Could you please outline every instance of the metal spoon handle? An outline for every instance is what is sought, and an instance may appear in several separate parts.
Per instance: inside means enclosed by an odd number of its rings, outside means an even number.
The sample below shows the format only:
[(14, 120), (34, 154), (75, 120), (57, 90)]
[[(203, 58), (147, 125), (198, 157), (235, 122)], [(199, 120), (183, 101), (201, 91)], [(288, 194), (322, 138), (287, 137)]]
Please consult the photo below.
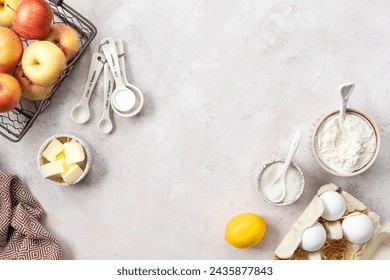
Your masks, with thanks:
[(293, 140), (293, 141), (290, 146), (290, 148), (281, 172), (281, 176), (284, 176), (286, 173), (290, 164), (291, 164), (293, 158), (298, 148), (301, 141), (302, 136), (302, 132), (299, 130), (298, 129), (295, 133)]

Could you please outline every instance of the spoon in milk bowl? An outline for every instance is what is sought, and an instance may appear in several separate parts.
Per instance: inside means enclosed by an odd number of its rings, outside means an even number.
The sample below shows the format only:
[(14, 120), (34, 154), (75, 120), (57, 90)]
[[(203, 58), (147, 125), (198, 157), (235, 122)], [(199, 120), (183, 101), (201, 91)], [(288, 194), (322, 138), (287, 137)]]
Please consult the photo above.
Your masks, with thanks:
[(355, 85), (352, 83), (349, 84), (345, 84), (340, 87), (341, 99), (340, 115), (339, 120), (339, 127), (341, 128), (345, 119), (346, 115), (346, 110), (348, 101), (354, 89)]
[(278, 176), (273, 183), (270, 184), (266, 193), (269, 200), (275, 203), (277, 203), (281, 202), (284, 198), (286, 194), (286, 182), (285, 184), (287, 171), (298, 148), (302, 137), (302, 134), (300, 130), (297, 130), (295, 134), (286, 159), (283, 165), (281, 172)]

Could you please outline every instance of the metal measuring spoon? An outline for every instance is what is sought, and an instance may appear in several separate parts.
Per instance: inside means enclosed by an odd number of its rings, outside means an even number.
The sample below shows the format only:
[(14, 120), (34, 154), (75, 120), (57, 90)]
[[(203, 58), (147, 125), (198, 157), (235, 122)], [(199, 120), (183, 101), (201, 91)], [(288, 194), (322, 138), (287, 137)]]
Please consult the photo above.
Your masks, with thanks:
[(285, 161), (281, 172), (276, 179), (268, 188), (267, 192), (267, 196), (269, 200), (275, 203), (281, 202), (284, 198), (286, 193), (286, 183), (285, 185), (286, 175), (287, 171), (298, 148), (302, 137), (302, 134), (300, 130), (299, 130), (295, 133), (293, 141), (290, 147), (289, 152)]
[(100, 75), (103, 68), (104, 62), (105, 60), (103, 55), (99, 53), (94, 53), (92, 57), (87, 78), (87, 80), (82, 96), (80, 100), (71, 111), (71, 117), (74, 122), (80, 124), (86, 123), (90, 119), (90, 114), (89, 101), (93, 90)]
[(346, 110), (348, 101), (354, 89), (355, 86), (352, 82), (351, 84), (347, 84), (343, 85), (340, 87), (341, 99), (340, 115), (339, 120), (339, 127), (342, 127), (342, 125), (345, 119), (346, 115)]
[(113, 124), (110, 118), (111, 96), (114, 86), (114, 79), (107, 63), (105, 63), (104, 68), (104, 97), (103, 112), (101, 120), (99, 122), (98, 127), (101, 133), (106, 133), (106, 134), (111, 132), (113, 127)]
[(102, 40), (102, 50), (106, 58), (112, 72), (115, 82), (115, 89), (112, 94), (112, 103), (119, 111), (124, 112), (130, 111), (134, 106), (136, 102), (136, 98), (134, 92), (125, 85), (121, 74), (117, 49), (115, 41), (111, 36)]

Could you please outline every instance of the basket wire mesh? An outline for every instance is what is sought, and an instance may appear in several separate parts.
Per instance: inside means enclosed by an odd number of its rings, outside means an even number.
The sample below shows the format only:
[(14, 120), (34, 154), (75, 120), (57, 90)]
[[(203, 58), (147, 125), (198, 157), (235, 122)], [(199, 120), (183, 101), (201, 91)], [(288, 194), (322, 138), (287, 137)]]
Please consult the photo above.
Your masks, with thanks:
[[(66, 69), (62, 73), (56, 84), (49, 95), (44, 99), (40, 101), (34, 101), (28, 100), (22, 97), (20, 102), (16, 108), (12, 111), (4, 113), (0, 113), (0, 135), (13, 142), (19, 142), (31, 127), (36, 119), (42, 112), (48, 108), (54, 95), (64, 79), (66, 79), (71, 73), (75, 64), (79, 61), (85, 50), (95, 37), (97, 32), (96, 27), (88, 20), (68, 5), (62, 1), (51, 0), (49, 1), (55, 15), (53, 23), (64, 23), (73, 27), (78, 33), (80, 40), (80, 50), (74, 59), (69, 62)], [(26, 47), (32, 42), (25, 39), (21, 38), (24, 45)]]

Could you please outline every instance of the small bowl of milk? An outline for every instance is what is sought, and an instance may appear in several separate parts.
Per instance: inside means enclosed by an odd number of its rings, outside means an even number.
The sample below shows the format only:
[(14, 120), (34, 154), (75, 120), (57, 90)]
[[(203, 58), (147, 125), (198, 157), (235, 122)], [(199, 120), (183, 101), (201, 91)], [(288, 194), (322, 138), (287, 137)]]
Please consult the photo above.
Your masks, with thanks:
[(355, 109), (347, 109), (346, 113), (346, 117), (341, 127), (339, 123), (339, 111), (334, 111), (325, 115), (319, 121), (315, 126), (312, 137), (312, 152), (317, 162), (323, 169), (331, 174), (342, 177), (351, 177), (362, 173), (368, 169), (375, 161), (378, 155), (380, 148), (380, 138), (379, 129), (371, 118), (367, 115)]
[(293, 162), (290, 165), (288, 169), (286, 174), (285, 183), (286, 191), (284, 199), (280, 202), (276, 203), (267, 197), (268, 190), (281, 173), (285, 161), (286, 160), (282, 158), (273, 160), (261, 166), (257, 180), (257, 190), (260, 194), (264, 200), (273, 205), (283, 206), (291, 204), (297, 200), (301, 195), (304, 189), (305, 179), (302, 171), (300, 167)]

